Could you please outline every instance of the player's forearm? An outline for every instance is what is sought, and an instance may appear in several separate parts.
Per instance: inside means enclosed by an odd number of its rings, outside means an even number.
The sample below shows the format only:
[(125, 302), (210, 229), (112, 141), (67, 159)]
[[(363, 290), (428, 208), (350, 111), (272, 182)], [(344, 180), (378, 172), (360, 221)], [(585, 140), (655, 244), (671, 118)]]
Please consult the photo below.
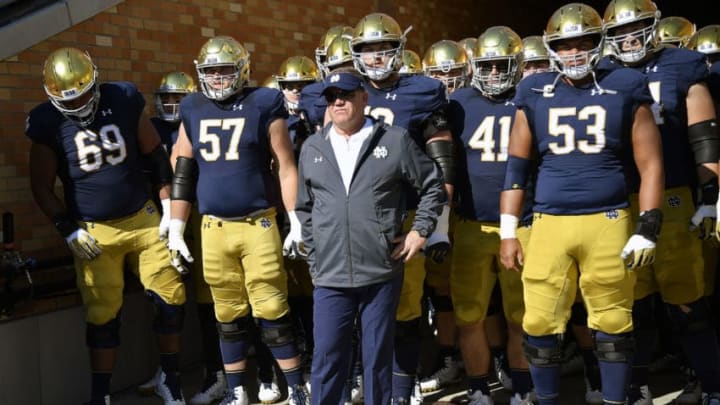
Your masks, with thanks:
[(296, 203), (298, 183), (297, 170), (294, 164), (290, 167), (282, 167), (285, 165), (280, 165), (279, 178), (281, 189), (282, 199), (285, 209), (288, 211), (294, 210)]
[(51, 220), (55, 218), (59, 214), (64, 213), (66, 209), (63, 203), (52, 190), (44, 189), (40, 189), (36, 187), (32, 187), (33, 197), (43, 213)]
[(500, 214), (507, 214), (512, 215), (519, 218), (521, 216), (523, 205), (525, 191), (521, 189), (517, 189), (513, 190), (506, 190), (501, 192), (500, 203)]
[(169, 184), (165, 184), (160, 187), (158, 191), (158, 195), (160, 199), (160, 200), (169, 199), (171, 195), (171, 185)]
[(641, 180), (639, 195), (639, 208), (641, 212), (657, 208), (660, 208), (664, 190), (664, 177), (662, 167), (660, 162), (660, 167), (646, 167), (640, 172)]
[(170, 208), (171, 215), (171, 219), (178, 219), (182, 220), (186, 222), (189, 218), (191, 207), (191, 202), (183, 200), (171, 200), (171, 210)]

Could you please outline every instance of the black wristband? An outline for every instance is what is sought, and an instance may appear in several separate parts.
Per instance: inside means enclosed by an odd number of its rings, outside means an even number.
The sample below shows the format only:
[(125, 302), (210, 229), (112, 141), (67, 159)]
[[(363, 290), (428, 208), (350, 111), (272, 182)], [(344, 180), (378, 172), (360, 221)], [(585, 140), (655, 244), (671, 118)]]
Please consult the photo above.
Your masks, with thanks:
[(718, 180), (715, 176), (712, 179), (701, 185), (700, 190), (700, 204), (705, 205), (715, 205), (718, 199), (719, 187)]
[(642, 236), (651, 241), (656, 242), (660, 233), (663, 219), (663, 212), (659, 209), (652, 209), (652, 210), (641, 212), (636, 228), (635, 233)]
[(61, 235), (61, 236), (66, 237), (68, 236), (80, 228), (76, 221), (75, 221), (66, 213), (58, 213), (53, 218), (53, 223), (55, 227)]

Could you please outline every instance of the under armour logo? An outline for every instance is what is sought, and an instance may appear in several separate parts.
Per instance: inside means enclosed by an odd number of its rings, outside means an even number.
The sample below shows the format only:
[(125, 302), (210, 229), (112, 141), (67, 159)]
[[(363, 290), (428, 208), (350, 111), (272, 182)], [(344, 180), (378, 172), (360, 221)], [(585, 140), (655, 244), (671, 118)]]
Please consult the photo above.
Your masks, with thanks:
[(336, 74), (337, 75), (333, 75), (330, 79), (330, 82), (333, 83), (338, 82), (340, 80), (340, 76)]
[(395, 93), (387, 93), (385, 98), (391, 100), (395, 101), (397, 96), (397, 94)]
[(388, 156), (388, 152), (386, 147), (384, 146), (378, 146), (373, 150), (373, 154), (375, 158), (380, 159), (384, 159)]
[(322, 156), (316, 156), (314, 159), (314, 163), (321, 163), (323, 160)]
[(667, 200), (669, 206), (675, 208), (679, 207), (681, 203), (681, 199), (677, 196), (669, 196)]
[(609, 219), (617, 219), (619, 216), (619, 214), (617, 210), (609, 210), (605, 212), (605, 216)]
[(243, 106), (242, 104), (235, 104), (234, 106), (233, 104), (232, 110), (235, 111), (241, 111)]
[(112, 115), (112, 112), (110, 108), (106, 109), (108, 110), (102, 110), (100, 111), (103, 117), (110, 115)]

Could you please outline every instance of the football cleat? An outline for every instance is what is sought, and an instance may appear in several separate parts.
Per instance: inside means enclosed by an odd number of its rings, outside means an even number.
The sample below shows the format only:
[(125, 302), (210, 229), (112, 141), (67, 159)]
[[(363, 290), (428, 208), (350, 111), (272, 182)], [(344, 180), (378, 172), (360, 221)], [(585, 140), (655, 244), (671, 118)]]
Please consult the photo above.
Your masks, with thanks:
[[(181, 387), (172, 387), (168, 384), (166, 375), (162, 371), (159, 380), (158, 378), (158, 383), (155, 387), (155, 392), (159, 397), (163, 399), (165, 405), (184, 405), (186, 404), (180, 388)], [(178, 395), (173, 394), (173, 390), (179, 393)]]
[(364, 404), (364, 394), (363, 375), (357, 375), (353, 377), (351, 392), (351, 404)]
[(585, 403), (588, 405), (603, 405), (604, 403), (602, 392), (598, 389), (593, 389), (589, 381), (585, 379), (586, 390), (585, 393)]
[(273, 381), (268, 383), (266, 382), (259, 382), (258, 387), (258, 400), (263, 404), (273, 404), (279, 401), (282, 396), (281, 392), (276, 382)]
[(155, 373), (149, 380), (142, 384), (136, 387), (140, 394), (147, 396), (154, 395), (155, 393), (155, 388), (158, 384), (162, 374), (162, 370), (159, 366)]
[(302, 385), (297, 385), (288, 387), (288, 405), (310, 405), (310, 395), (306, 388), (304, 384)]
[(652, 395), (647, 385), (636, 387), (638, 386), (631, 386), (629, 391), (629, 395), (627, 403), (629, 405), (653, 405)]
[(511, 397), (509, 404), (512, 405), (533, 405), (534, 403), (532, 399), (532, 394), (527, 392), (524, 396), (519, 393), (515, 393), (513, 397)]
[(672, 404), (683, 405), (696, 405), (701, 401), (702, 397), (702, 390), (700, 385), (697, 380), (689, 380), (679, 395), (675, 399)]
[(445, 356), (443, 359), (443, 366), (430, 376), (420, 381), (419, 385), (422, 392), (431, 392), (436, 391), (452, 383), (457, 381), (460, 375), (460, 371), (456, 361), (450, 356)]
[(210, 404), (225, 397), (227, 389), (226, 379), (223, 370), (217, 370), (213, 379), (211, 375), (205, 380), (204, 384), (200, 391), (195, 394), (189, 401), (190, 405), (205, 405)]
[(243, 386), (238, 386), (228, 391), (220, 404), (221, 405), (249, 405), (249, 401), (247, 393)]
[(500, 356), (493, 356), (494, 366), (495, 375), (499, 383), (500, 383), (504, 390), (508, 391), (512, 391), (512, 380), (507, 370), (504, 366), (505, 363), (504, 358), (504, 354)]
[(475, 391), (468, 391), (468, 400), (467, 405), (494, 405), (494, 402), (491, 396), (483, 394), (479, 389)]

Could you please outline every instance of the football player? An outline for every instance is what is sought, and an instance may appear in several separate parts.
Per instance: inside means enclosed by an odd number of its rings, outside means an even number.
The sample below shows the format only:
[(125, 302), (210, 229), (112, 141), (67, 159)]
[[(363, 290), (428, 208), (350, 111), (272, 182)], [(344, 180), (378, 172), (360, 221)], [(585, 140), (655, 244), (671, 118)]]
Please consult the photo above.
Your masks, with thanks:
[[(532, 384), (527, 362), (522, 351), (522, 318), (524, 311), (520, 273), (501, 270), (498, 254), (500, 242), (499, 225), (500, 218), (499, 203), (504, 177), (510, 131), (515, 113), (515, 107), (511, 102), (515, 88), (521, 77), (522, 39), (510, 27), (493, 25), (480, 36), (473, 51), (472, 67), (474, 72), (471, 87), (458, 89), (450, 95), (449, 117), (457, 144), (461, 150), (455, 191), (458, 204), (454, 211), (458, 216), (455, 228), (450, 284), (456, 321), (459, 327), (459, 339), (468, 380), (470, 405), (492, 405), (489, 383), (491, 353), (484, 324), (496, 283), (501, 287), (502, 309), (508, 324), (508, 342), (507, 353), (510, 367), (513, 393), (510, 401), (512, 405), (531, 404), (530, 395)], [(532, 192), (527, 193), (518, 238), (525, 247), (530, 234)]]
[[(560, 336), (564, 333), (579, 286), (588, 313), (587, 322), (593, 336), (601, 374), (603, 399), (606, 404), (621, 404), (625, 402), (633, 348), (632, 298), (634, 279), (633, 269), (652, 262), (663, 215), (659, 208), (662, 194), (663, 170), (660, 137), (650, 108), (652, 101), (646, 78), (638, 72), (610, 63), (599, 63), (603, 46), (602, 19), (595, 9), (581, 3), (571, 3), (556, 10), (547, 23), (544, 40), (558, 72), (537, 73), (527, 77), (518, 84), (514, 102), (517, 108), (509, 143), (505, 181), (500, 203), (501, 260), (506, 269), (522, 270), (525, 310), (522, 323), (525, 334), (525, 348), (539, 405), (556, 404), (559, 396), (559, 378), (562, 353)], [(516, 229), (521, 217), (527, 176), (532, 166), (537, 168), (532, 230), (526, 251), (522, 249)], [(631, 234), (631, 215), (626, 191), (625, 166), (628, 150), (641, 176), (640, 201), (641, 214), (635, 232)], [(538, 153), (539, 163), (536, 167), (530, 159), (533, 152)]]
[[(687, 49), (658, 46), (657, 28), (660, 12), (651, 0), (612, 0), (604, 12), (604, 30), (615, 61), (645, 75), (654, 101), (652, 108), (655, 121), (661, 131), (665, 174), (663, 207), (666, 217), (657, 258), (653, 266), (638, 269), (634, 297), (633, 316), (635, 328), (636, 349), (629, 403), (650, 404), (651, 394), (647, 388), (648, 378), (647, 369), (655, 324), (650, 300), (655, 292), (659, 292), (684, 355), (713, 404), (720, 404), (720, 349), (712, 326), (710, 308), (705, 297), (704, 268), (701, 239), (713, 238), (718, 192), (717, 166), (720, 144), (714, 105), (706, 83), (708, 71), (704, 55)], [(689, 400), (697, 403), (700, 397), (698, 388), (687, 386), (682, 397), (693, 396)], [(636, 175), (631, 173), (629, 189), (633, 194), (638, 191)], [(696, 209), (692, 190), (699, 186), (701, 197)], [(637, 204), (633, 203), (633, 209), (638, 210)]]
[(422, 61), (420, 57), (415, 51), (404, 49), (402, 53), (402, 65), (398, 73), (402, 75), (410, 75), (423, 74)]
[[(316, 62), (322, 78), (326, 77), (330, 71), (342, 66), (352, 66), (352, 57), (349, 46), (349, 40), (352, 38), (353, 28), (349, 26), (333, 26), (324, 35), (321, 40), (320, 45), (316, 50)], [(323, 84), (320, 82), (309, 85), (303, 88), (300, 97), (300, 110), (304, 111), (311, 126), (316, 131), (322, 128), (326, 119), (325, 113), (327, 104), (321, 94)], [(341, 39), (346, 37), (346, 41)]]
[[(86, 336), (92, 373), (90, 404), (109, 404), (110, 381), (119, 344), (120, 310), (123, 301), (124, 265), (130, 263), (154, 303), (155, 315), (153, 326), (161, 354), (162, 374), (155, 388), (166, 404), (184, 404), (178, 373), (178, 355), (184, 315), (185, 290), (180, 274), (171, 266), (168, 250), (162, 240), (167, 236), (169, 210), (161, 221), (158, 208), (147, 193), (141, 158), (149, 160), (155, 186), (161, 200), (169, 197), (172, 171), (167, 154), (144, 111), (145, 100), (134, 84), (126, 82), (99, 83), (97, 69), (87, 52), (74, 48), (59, 48), (48, 55), (43, 68), (43, 84), (50, 101), (37, 106), (28, 115), (26, 133), (32, 142), (30, 153), (30, 180), (34, 199), (65, 240), (73, 253), (78, 285), (86, 310)], [(60, 179), (64, 187), (64, 202), (55, 193), (55, 178)]]
[(659, 20), (657, 27), (658, 42), (663, 45), (668, 45), (676, 47), (686, 47), (689, 40), (696, 31), (695, 24), (683, 17), (677, 16), (668, 16)]
[[(201, 268), (193, 268), (191, 272), (195, 299), (200, 323), (201, 339), (205, 363), (205, 377), (201, 390), (191, 397), (189, 401), (190, 405), (200, 405), (209, 404), (225, 395), (226, 386), (223, 372), (212, 300), (208, 285), (204, 281)], [(168, 153), (172, 153), (172, 147), (177, 139), (180, 121), (179, 106), (181, 99), (187, 95), (196, 91), (196, 86), (192, 77), (183, 72), (169, 72), (162, 77), (159, 85), (154, 94), (155, 116), (150, 119)], [(199, 218), (194, 211), (190, 221), (192, 232), (188, 232), (192, 242), (191, 248), (196, 255), (200, 256), (200, 235)], [(157, 385), (161, 382), (163, 368), (159, 367), (153, 377), (138, 387), (139, 393), (147, 395), (154, 393)], [(170, 210), (170, 201), (169, 197), (160, 202), (163, 213)], [(173, 157), (170, 163), (174, 163)]]
[(522, 78), (531, 75), (529, 74), (548, 72), (553, 69), (548, 51), (544, 44), (542, 36), (536, 35), (524, 37), (523, 40), (523, 56), (521, 64), (522, 72)]
[(293, 208), (297, 185), (297, 173), (286, 122), (288, 114), (282, 93), (274, 89), (248, 87), (250, 66), (249, 55), (243, 46), (230, 36), (218, 36), (210, 39), (203, 45), (196, 60), (196, 64), (201, 92), (186, 96), (181, 103), (181, 124), (175, 149), (177, 157), (173, 182), (169, 244), (173, 264), (183, 268), (182, 259), (194, 261), (182, 237), (192, 201), (196, 198), (202, 219), (201, 224), (203, 273), (213, 296), (228, 390), (223, 405), (245, 405), (249, 401), (244, 387), (246, 359), (250, 330), (253, 317), (259, 320), (263, 340), (270, 348), (284, 374), (289, 385), (289, 404), (309, 404), (309, 395), (304, 385), (287, 302), (287, 276), (283, 267), (282, 254), (297, 257), (303, 253), (298, 220), (293, 210), (288, 213), (291, 228), (284, 244), (280, 239), (275, 217), (276, 198), (273, 194), (275, 178), (271, 171), (271, 161), (277, 168), (283, 205)]
[[(406, 129), (415, 141), (439, 166), (445, 179), (448, 195), (452, 196), (452, 184), (454, 180), (454, 164), (452, 154), (452, 139), (445, 114), (447, 103), (446, 90), (441, 82), (421, 75), (401, 76), (398, 72), (402, 65), (402, 54), (409, 29), (403, 32), (397, 22), (391, 16), (381, 13), (372, 13), (362, 18), (355, 27), (351, 43), (352, 56), (355, 67), (367, 80), (368, 101), (367, 114), (377, 118), (381, 117), (386, 123)], [(423, 258), (417, 257), (405, 264), (405, 273), (398, 311), (395, 339), (395, 359), (393, 373), (393, 396), (395, 404), (410, 403), (419, 359), (421, 304), (425, 274)], [(428, 238), (424, 253), (426, 257), (441, 263), (449, 251), (449, 206), (445, 206), (435, 231), (430, 235), (421, 235)], [(410, 195), (408, 199), (408, 207), (411, 211), (406, 226), (410, 226), (418, 196)], [(418, 388), (413, 401), (422, 401)], [(449, 306), (439, 300), (434, 307)]]
[[(450, 298), (450, 283), (451, 261), (447, 260), (440, 263), (430, 260), (425, 260), (426, 282), (429, 292), (430, 303), (434, 311), (436, 340), (438, 347), (438, 365), (432, 374), (420, 381), (420, 387), (423, 392), (435, 391), (457, 380), (460, 374), (460, 368), (456, 343), (457, 335), (455, 319), (452, 302)], [(425, 75), (440, 81), (445, 85), (448, 94), (468, 84), (470, 67), (465, 50), (452, 40), (441, 40), (432, 45), (426, 52), (422, 61), (422, 70)], [(449, 238), (452, 239), (454, 231), (454, 216), (451, 211), (451, 216), (449, 228)]]

